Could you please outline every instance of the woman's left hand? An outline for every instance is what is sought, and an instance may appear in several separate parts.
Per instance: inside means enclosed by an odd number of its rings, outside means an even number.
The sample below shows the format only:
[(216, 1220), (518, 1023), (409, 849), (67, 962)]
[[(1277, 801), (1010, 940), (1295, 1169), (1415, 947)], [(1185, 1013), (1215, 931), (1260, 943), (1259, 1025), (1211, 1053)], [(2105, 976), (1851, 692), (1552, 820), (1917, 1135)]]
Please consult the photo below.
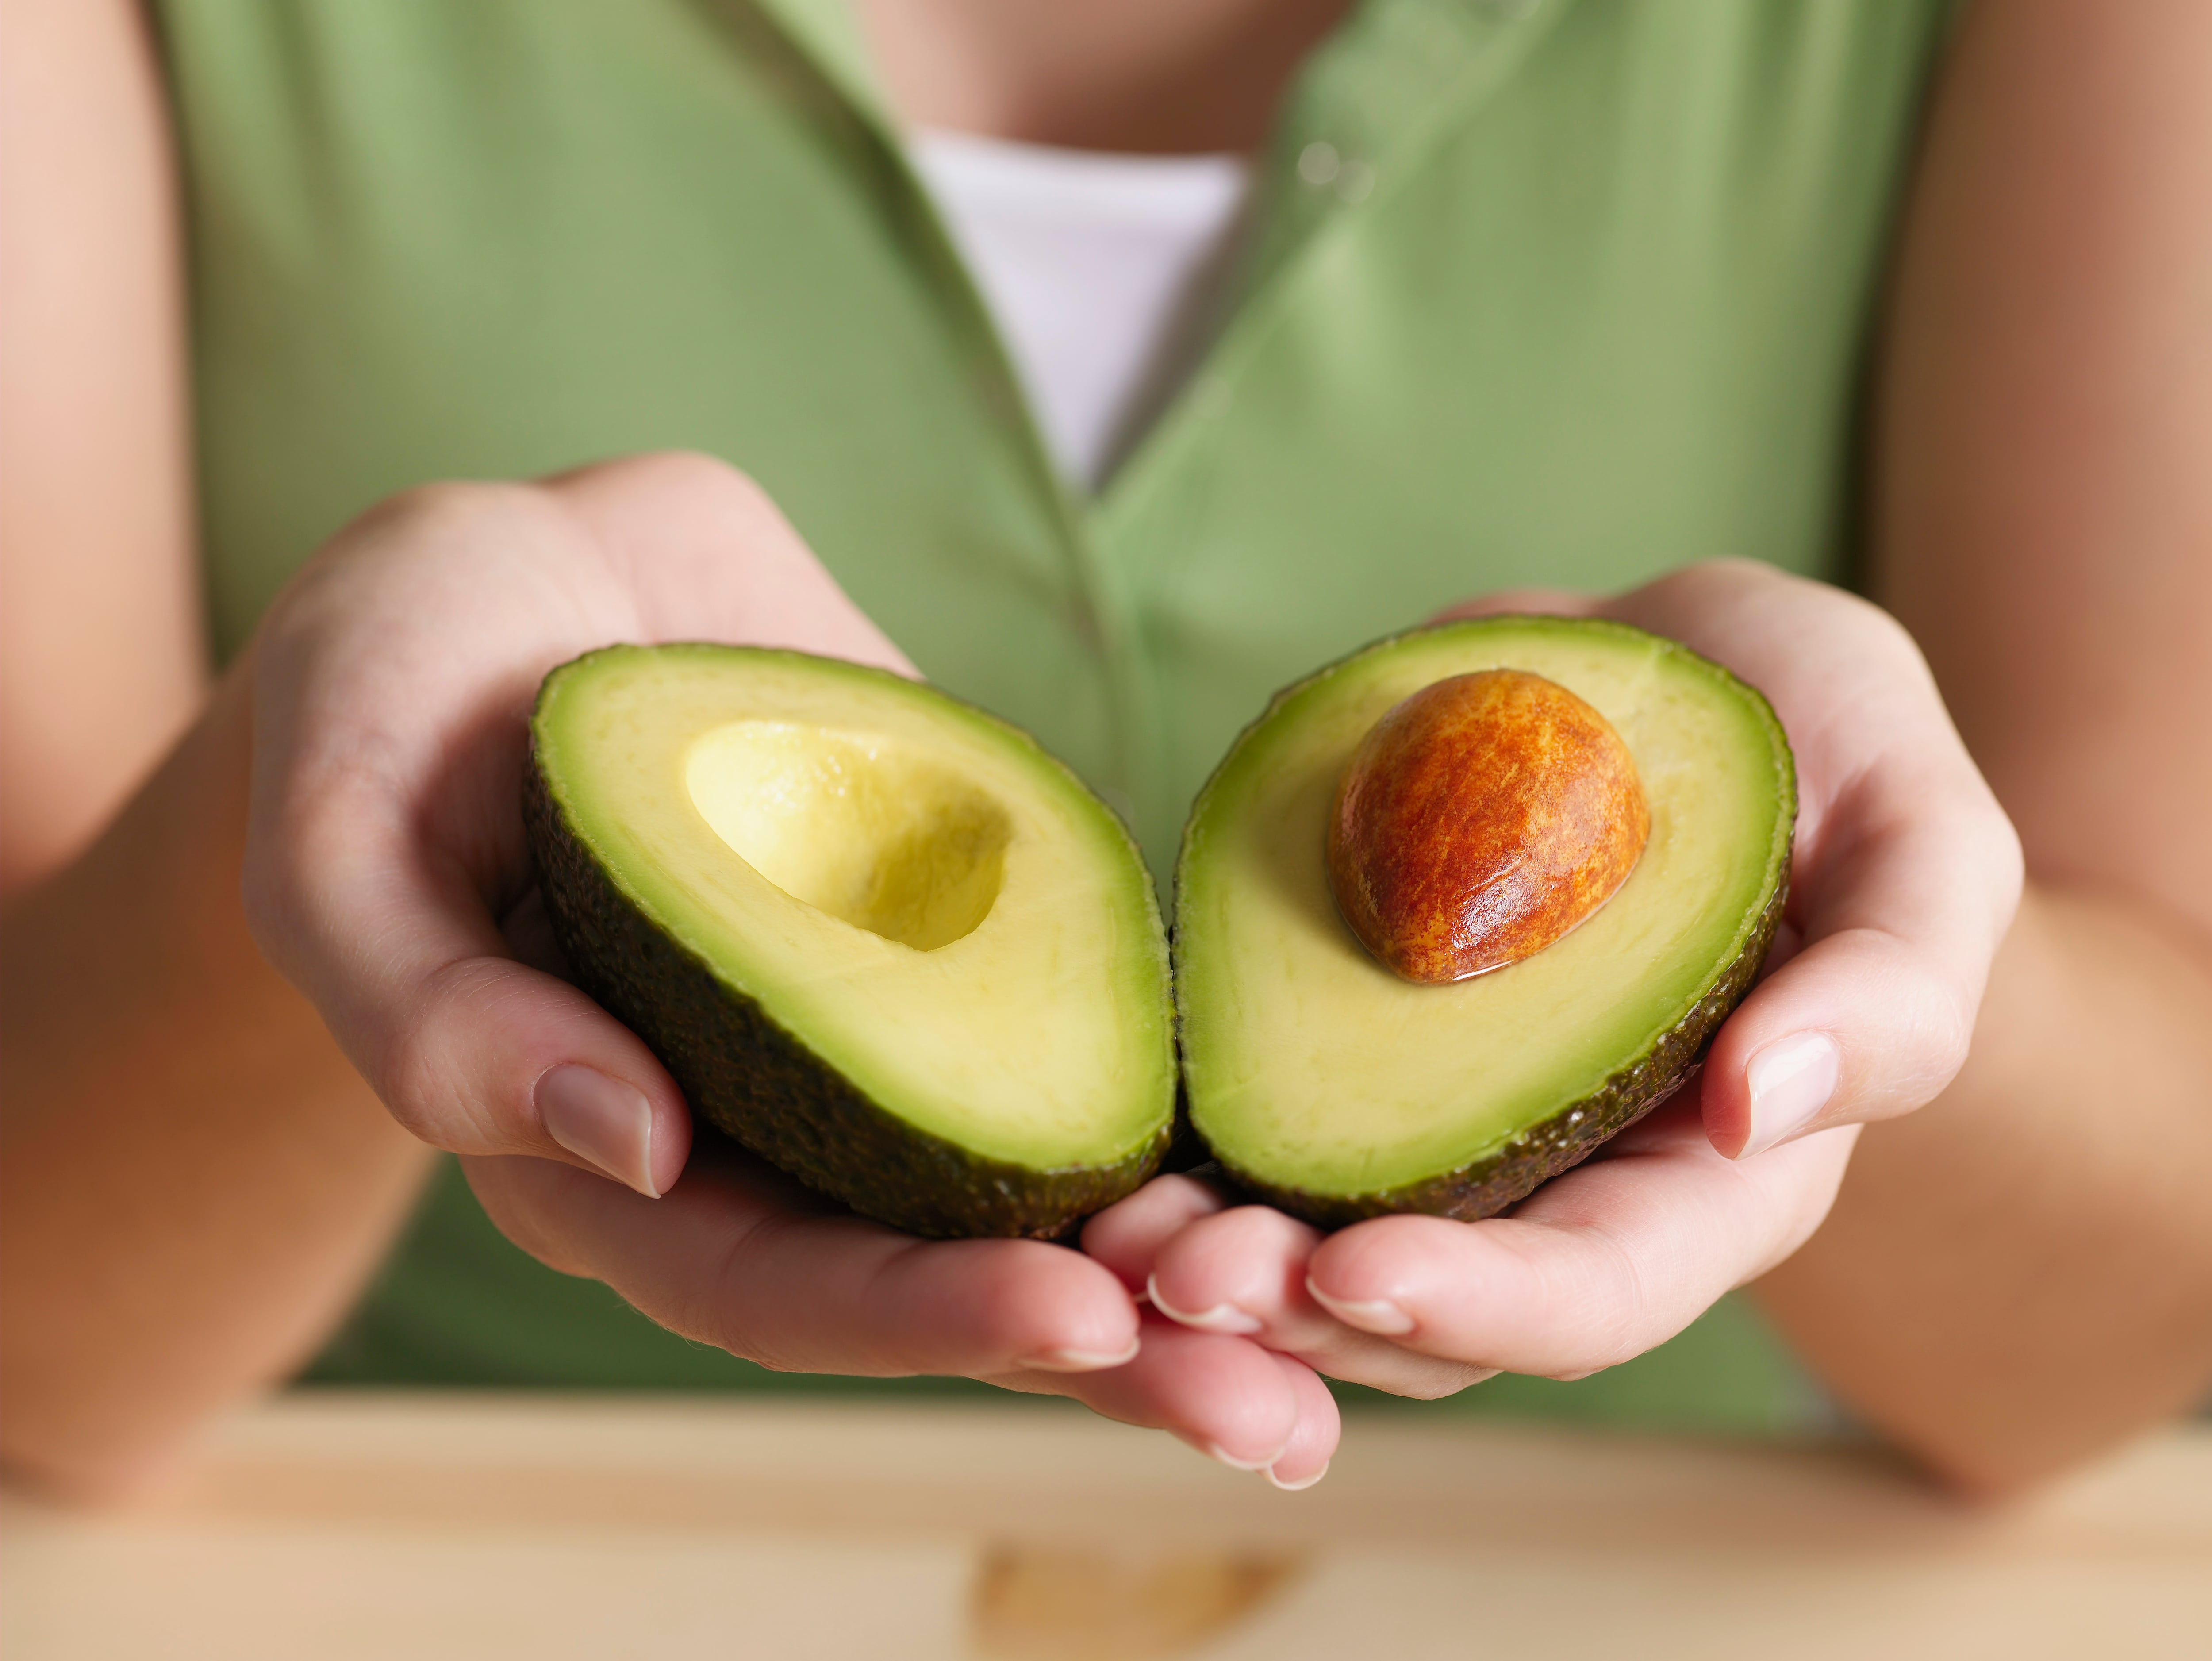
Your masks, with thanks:
[(1445, 1395), (1499, 1370), (1574, 1378), (1630, 1359), (1679, 1332), (1724, 1293), (1778, 1264), (1809, 1237), (1827, 1214), (1861, 1123), (1911, 1112), (1939, 1094), (1963, 1063), (1991, 958), (2008, 927), (2022, 883), (2018, 839), (1959, 739), (1916, 645), (1886, 613), (1838, 590), (1753, 564), (1693, 566), (1614, 600), (1550, 593), (1497, 595), (1448, 615), (1539, 610), (1612, 618), (1682, 641), (1763, 691), (1782, 718), (1797, 757), (1800, 808), (1788, 915), (1764, 978), (1718, 1033), (1698, 1077), (1672, 1101), (1502, 1217), (1470, 1224), (1419, 1214), (1376, 1218), (1328, 1236), (1267, 1206), (1237, 1203), (1191, 1177), (1164, 1177), (1091, 1220), (1083, 1244), (1167, 1317), (1213, 1334), (1235, 1334), (1338, 1378), (1413, 1396)]

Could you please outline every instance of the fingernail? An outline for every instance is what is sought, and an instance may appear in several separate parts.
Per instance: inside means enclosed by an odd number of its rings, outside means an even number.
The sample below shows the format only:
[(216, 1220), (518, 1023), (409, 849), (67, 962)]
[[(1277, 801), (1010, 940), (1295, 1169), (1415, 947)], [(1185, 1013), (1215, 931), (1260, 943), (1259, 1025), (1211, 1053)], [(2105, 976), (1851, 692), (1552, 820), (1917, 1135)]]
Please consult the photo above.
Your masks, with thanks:
[(1133, 1337), (1126, 1349), (1119, 1353), (1107, 1353), (1066, 1347), (1051, 1349), (1017, 1360), (1019, 1367), (1059, 1372), (1081, 1372), (1109, 1369), (1127, 1364), (1136, 1357), (1141, 1347), (1140, 1338)]
[(1208, 1442), (1198, 1445), (1212, 1458), (1238, 1471), (1249, 1473), (1267, 1473), (1282, 1456), (1284, 1450), (1279, 1449), (1263, 1458), (1249, 1461), (1239, 1458), (1227, 1452), (1217, 1444)]
[(1164, 1300), (1157, 1287), (1156, 1277), (1148, 1277), (1146, 1290), (1152, 1305), (1164, 1315), (1182, 1325), (1206, 1331), (1244, 1335), (1259, 1332), (1264, 1323), (1232, 1304), (1224, 1302), (1194, 1313), (1178, 1311)]
[(1327, 1311), (1346, 1324), (1377, 1335), (1397, 1336), (1411, 1332), (1415, 1325), (1413, 1318), (1395, 1304), (1388, 1300), (1352, 1300), (1335, 1299), (1324, 1293), (1309, 1278), (1306, 1283), (1308, 1293)]
[(1297, 1492), (1311, 1488), (1325, 1478), (1329, 1468), (1326, 1463), (1321, 1469), (1307, 1477), (1296, 1481), (1285, 1481), (1278, 1476), (1271, 1465), (1265, 1473), (1267, 1481), (1277, 1488), (1287, 1492)]
[(608, 1175), (649, 1197), (660, 1197), (652, 1175), (652, 1108), (644, 1093), (629, 1086), (580, 1064), (562, 1064), (547, 1072), (535, 1086), (534, 1101), (545, 1130), (559, 1145)]
[(1825, 1033), (1807, 1031), (1772, 1041), (1753, 1054), (1746, 1071), (1751, 1099), (1751, 1122), (1747, 1140), (1735, 1158), (1747, 1159), (1771, 1148), (1803, 1129), (1819, 1115), (1832, 1096), (1838, 1078), (1840, 1056), (1837, 1043)]

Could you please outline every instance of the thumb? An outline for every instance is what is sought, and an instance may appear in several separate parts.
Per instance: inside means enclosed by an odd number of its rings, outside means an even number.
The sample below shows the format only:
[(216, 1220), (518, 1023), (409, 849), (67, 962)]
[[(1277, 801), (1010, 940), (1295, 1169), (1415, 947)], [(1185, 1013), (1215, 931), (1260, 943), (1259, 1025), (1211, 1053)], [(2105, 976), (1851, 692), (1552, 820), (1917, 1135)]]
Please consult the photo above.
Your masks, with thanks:
[(507, 958), (481, 955), (451, 960), (386, 1002), (377, 1016), (398, 1015), (371, 1080), (399, 1120), (428, 1142), (462, 1154), (532, 1154), (584, 1165), (656, 1198), (680, 1177), (690, 1147), (690, 1122), (680, 1092), (644, 1045), (578, 989)]
[[(680, 1091), (644, 1043), (580, 989), (517, 960), (474, 887), (461, 873), (413, 862), (387, 867), (329, 849), (299, 848), (295, 857), (342, 876), (313, 884), (273, 879), (248, 887), (258, 934), (276, 966), (312, 997), (339, 1043), (399, 1123), (425, 1142), (459, 1154), (533, 1154), (586, 1167), (657, 1198), (680, 1176), (690, 1147), (690, 1121)], [(358, 818), (342, 828), (348, 841), (365, 834)]]

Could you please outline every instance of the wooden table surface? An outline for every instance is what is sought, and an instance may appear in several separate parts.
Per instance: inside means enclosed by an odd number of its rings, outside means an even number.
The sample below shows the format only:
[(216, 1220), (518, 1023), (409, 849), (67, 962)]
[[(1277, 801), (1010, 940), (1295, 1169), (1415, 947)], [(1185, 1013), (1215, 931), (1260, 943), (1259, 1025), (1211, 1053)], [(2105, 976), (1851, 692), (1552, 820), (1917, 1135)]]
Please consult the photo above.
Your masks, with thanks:
[(1868, 1451), (1654, 1441), (1498, 1423), (1355, 1417), (1334, 1470), (1316, 1489), (1285, 1495), (1167, 1442), (1051, 1405), (915, 1409), (787, 1401), (315, 1393), (284, 1398), (232, 1421), (169, 1490), (124, 1512), (79, 1515), (15, 1499), (0, 1506), (0, 1652), (10, 1661), (166, 1658), (352, 1661), (352, 1658), (768, 1657), (1074, 1661), (1079, 1658), (1516, 1657), (1888, 1661), (1890, 1658), (2212, 1657), (2212, 1430), (2167, 1432), (2027, 1504), (1980, 1511), (1943, 1500)]

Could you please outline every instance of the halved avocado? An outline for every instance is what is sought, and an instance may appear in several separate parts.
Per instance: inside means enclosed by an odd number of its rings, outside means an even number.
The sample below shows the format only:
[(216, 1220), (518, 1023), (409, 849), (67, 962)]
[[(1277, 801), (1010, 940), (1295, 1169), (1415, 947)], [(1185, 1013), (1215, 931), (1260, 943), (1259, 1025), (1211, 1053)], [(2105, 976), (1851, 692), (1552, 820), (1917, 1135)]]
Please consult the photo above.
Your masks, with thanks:
[(1066, 769), (1021, 732), (927, 687), (883, 672), (786, 651), (690, 644), (597, 650), (549, 674), (535, 709), (526, 818), (556, 932), (584, 988), (649, 1043), (703, 1118), (792, 1174), (877, 1219), (924, 1235), (1050, 1236), (1136, 1187), (1156, 1168), (1171, 1131), (1176, 1087), (1165, 945), (1151, 880), (1121, 823)]
[[(1781, 726), (1760, 694), (1680, 644), (1611, 622), (1511, 616), (1445, 625), (1381, 642), (1285, 690), (1241, 736), (1202, 792), (1185, 832), (1177, 873), (1175, 957), (1184, 1074), (1192, 1123), (1230, 1175), (1284, 1208), (1325, 1226), (1400, 1210), (1480, 1219), (1516, 1202), (1656, 1104), (1680, 1082), (1758, 972), (1783, 912), (1796, 813), (1795, 767)], [(1332, 902), (1324, 852), (1330, 806), (1355, 749), (1382, 715), (1417, 691), (1448, 678), (1489, 669), (1525, 670), (1562, 685), (1595, 709), (1626, 742), (1650, 805), (1650, 837), (1626, 882), (1573, 931), (1523, 960), (1450, 984), (1416, 984), (1392, 973), (1362, 948)]]

